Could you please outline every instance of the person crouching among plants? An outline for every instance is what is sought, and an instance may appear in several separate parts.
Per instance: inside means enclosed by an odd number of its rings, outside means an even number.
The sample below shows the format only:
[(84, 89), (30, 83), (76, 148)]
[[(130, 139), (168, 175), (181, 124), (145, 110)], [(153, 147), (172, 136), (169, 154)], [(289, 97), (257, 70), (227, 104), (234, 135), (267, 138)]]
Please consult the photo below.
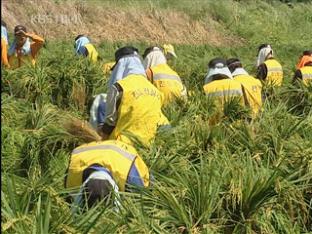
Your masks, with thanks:
[(164, 44), (162, 47), (164, 54), (167, 60), (173, 60), (173, 58), (177, 58), (177, 56), (175, 52), (175, 50), (172, 44)]
[(20, 67), (24, 64), (30, 64), (35, 65), (38, 54), (44, 43), (44, 39), (41, 37), (35, 34), (31, 33), (27, 33), (26, 27), (22, 25), (17, 25), (14, 29), (14, 41), (10, 48), (8, 52), (9, 63), (11, 68), (16, 68)]
[(95, 63), (98, 59), (98, 53), (95, 48), (93, 44), (90, 42), (89, 38), (83, 35), (79, 35), (75, 38), (75, 42), (74, 47), (77, 55), (81, 55), (88, 58), (91, 61)]
[(301, 56), (300, 60), (297, 65), (297, 69), (293, 78), (293, 83), (299, 81), (303, 82), (304, 85), (312, 84), (312, 50), (308, 51), (309, 50), (305, 51), (304, 51), (302, 56)]
[[(98, 131), (103, 140), (109, 139), (114, 140), (120, 140), (128, 144), (139, 143), (145, 146), (149, 146), (151, 142), (155, 138), (158, 127), (164, 125), (170, 125), (167, 119), (164, 115), (161, 110), (163, 99), (162, 93), (147, 80), (144, 68), (138, 56), (138, 50), (130, 46), (119, 48), (115, 53), (115, 61), (116, 63), (113, 69), (112, 78), (118, 80), (108, 89), (105, 113), (105, 122), (99, 126)], [(113, 76), (117, 74), (117, 78)]]
[(283, 77), (283, 70), (281, 64), (274, 58), (273, 54), (273, 50), (270, 44), (263, 44), (258, 48), (257, 67), (257, 78), (264, 82), (264, 84), (275, 87), (278, 87), (282, 85)]
[(236, 102), (240, 107), (245, 105), (243, 92), (241, 84), (237, 81), (234, 80), (225, 60), (221, 58), (214, 58), (209, 62), (208, 67), (208, 72), (205, 78), (205, 83), (203, 87), (204, 91), (206, 95), (214, 100), (215, 106), (217, 108), (217, 112), (215, 116), (209, 121), (212, 124), (219, 120), (221, 113), (225, 111), (228, 108), (224, 108), (230, 103)]
[(119, 192), (133, 192), (137, 188), (149, 186), (150, 180), (149, 170), (143, 160), (132, 146), (121, 142), (122, 141), (110, 140), (112, 141), (94, 142), (84, 144), (74, 149), (71, 155), (65, 179), (65, 188), (70, 189), (71, 191), (71, 197), (73, 202), (72, 211), (74, 213), (81, 207), (83, 211), (86, 208), (91, 208), (99, 202), (103, 201), (107, 204), (113, 201), (115, 206), (119, 207)]
[(244, 69), (242, 64), (240, 60), (237, 58), (231, 58), (227, 60), (227, 65), (232, 74), (234, 80), (239, 82), (242, 85), (245, 99), (245, 101), (248, 103), (244, 103), (251, 109), (252, 113), (252, 117), (256, 117), (256, 116), (259, 112), (261, 110), (262, 104), (262, 86), (261, 81), (257, 79), (248, 74), (248, 72)]
[(115, 60), (116, 61), (108, 63), (111, 64), (109, 66), (112, 73), (108, 82), (108, 88), (110, 88), (117, 82), (123, 79), (128, 75), (132, 74), (141, 75), (145, 77), (146, 76), (139, 53), (137, 48), (131, 46), (127, 46), (119, 49), (115, 52)]
[(146, 70), (147, 77), (154, 85), (160, 91), (164, 94), (164, 106), (170, 103), (177, 98), (186, 98), (187, 94), (186, 89), (181, 80), (178, 74), (168, 66), (166, 58), (162, 50), (158, 47), (153, 46), (146, 49), (143, 55), (144, 62), (143, 63)]

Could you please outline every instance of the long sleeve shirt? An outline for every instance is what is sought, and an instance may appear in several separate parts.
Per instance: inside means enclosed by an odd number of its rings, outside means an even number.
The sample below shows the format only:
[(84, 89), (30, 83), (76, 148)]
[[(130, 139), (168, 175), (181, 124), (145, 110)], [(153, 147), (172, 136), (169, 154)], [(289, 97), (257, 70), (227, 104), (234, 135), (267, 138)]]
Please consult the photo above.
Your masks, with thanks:
[(117, 123), (118, 117), (118, 109), (121, 102), (122, 97), (123, 93), (122, 87), (117, 83), (115, 83), (109, 90), (107, 96), (105, 114), (105, 119), (103, 123), (99, 123), (99, 126), (100, 130), (104, 132), (105, 134), (110, 135), (111, 133), (114, 129)]

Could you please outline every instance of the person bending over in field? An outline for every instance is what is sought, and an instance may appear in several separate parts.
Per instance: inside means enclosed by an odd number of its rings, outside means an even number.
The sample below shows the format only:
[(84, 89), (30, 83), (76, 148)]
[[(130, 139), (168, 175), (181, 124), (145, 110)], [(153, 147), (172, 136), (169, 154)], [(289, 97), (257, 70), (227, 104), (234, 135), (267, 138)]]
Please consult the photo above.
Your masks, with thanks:
[(108, 88), (111, 88), (116, 82), (121, 80), (125, 78), (126, 76), (130, 74), (134, 74), (146, 76), (142, 63), (141, 59), (138, 52), (138, 49), (130, 46), (126, 46), (128, 47), (124, 47), (121, 49), (116, 51), (115, 56), (115, 60), (114, 65), (112, 62), (111, 65), (112, 65), (110, 69), (112, 70), (111, 76), (108, 82)]
[(252, 112), (252, 116), (255, 117), (261, 109), (262, 105), (262, 86), (261, 82), (257, 79), (248, 74), (246, 70), (244, 69), (242, 64), (240, 60), (237, 58), (231, 58), (227, 60), (227, 65), (232, 74), (234, 80), (239, 82), (242, 86), (246, 104), (246, 106), (249, 106)]
[(302, 81), (304, 85), (312, 84), (312, 50), (308, 51), (304, 51), (302, 56), (301, 57), (301, 58), (297, 65), (297, 69), (293, 78), (293, 83), (294, 83), (298, 81)]
[(271, 46), (271, 45), (266, 44), (262, 44), (258, 49), (257, 65), (257, 78), (264, 82), (264, 83), (268, 85), (277, 87), (281, 86), (283, 79), (283, 70), (281, 65), (273, 56), (273, 50)]
[(8, 44), (9, 46), (8, 38), (7, 27), (5, 22), (1, 20), (1, 65), (3, 65), (7, 67), (9, 67), (8, 56)]
[(124, 47), (117, 50), (115, 54), (115, 64), (112, 75), (117, 75), (118, 79), (108, 90), (107, 97), (105, 119), (104, 123), (99, 126), (98, 132), (103, 138), (103, 140), (108, 139), (120, 140), (126, 143), (131, 144), (135, 142), (139, 142), (143, 145), (148, 146), (155, 137), (158, 126), (169, 124), (168, 120), (163, 114), (161, 109), (162, 105), (163, 97), (160, 91), (147, 80), (144, 68), (138, 56), (138, 50), (133, 47)]
[(239, 82), (234, 80), (230, 71), (226, 64), (225, 60), (221, 58), (214, 58), (209, 62), (208, 67), (208, 72), (205, 78), (205, 83), (203, 87), (205, 94), (210, 97), (214, 99), (217, 110), (216, 114), (212, 119), (211, 117), (210, 123), (214, 124), (214, 122), (218, 121), (224, 109), (225, 104), (230, 102), (236, 99), (240, 105), (244, 107), (244, 99), (242, 87)]
[(168, 66), (167, 61), (162, 51), (159, 47), (150, 47), (145, 50), (143, 55), (144, 61), (144, 68), (146, 69), (146, 73), (148, 78), (155, 86), (160, 91), (164, 94), (164, 105), (168, 104), (177, 98), (186, 97), (187, 94), (186, 89), (181, 80), (178, 74)]
[(71, 189), (71, 193), (73, 200), (72, 212), (75, 213), (80, 208), (84, 210), (91, 207), (104, 200), (104, 204), (108, 205), (108, 204), (113, 202), (117, 209), (119, 205), (119, 191), (134, 192), (136, 187), (147, 187), (150, 183), (150, 179), (149, 170), (143, 160), (132, 146), (112, 139), (111, 141), (93, 142), (79, 146), (73, 150), (65, 178), (65, 188)]
[(93, 62), (97, 62), (98, 58), (98, 53), (95, 48), (94, 45), (90, 42), (89, 38), (83, 35), (79, 35), (75, 38), (75, 42), (74, 47), (77, 55), (81, 55), (88, 58), (89, 59)]
[(172, 60), (173, 58), (177, 58), (177, 56), (174, 49), (173, 45), (169, 44), (164, 44), (162, 47), (164, 54), (167, 60)]
[(35, 65), (39, 50), (41, 49), (44, 43), (44, 39), (39, 36), (32, 33), (27, 33), (26, 27), (21, 25), (17, 25), (14, 29), (14, 41), (9, 50), (8, 54), (10, 67), (14, 69), (20, 67), (24, 64), (30, 64)]

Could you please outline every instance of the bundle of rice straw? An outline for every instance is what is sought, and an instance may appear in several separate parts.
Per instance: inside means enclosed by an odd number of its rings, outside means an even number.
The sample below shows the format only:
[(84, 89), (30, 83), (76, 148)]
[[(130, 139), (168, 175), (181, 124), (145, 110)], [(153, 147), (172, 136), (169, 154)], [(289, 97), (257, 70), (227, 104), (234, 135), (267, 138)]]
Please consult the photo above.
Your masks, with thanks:
[(100, 141), (102, 140), (101, 136), (97, 133), (87, 121), (81, 120), (77, 118), (70, 116), (65, 121), (63, 125), (67, 132), (76, 137), (81, 139), (82, 140), (86, 143), (88, 143), (94, 141)]

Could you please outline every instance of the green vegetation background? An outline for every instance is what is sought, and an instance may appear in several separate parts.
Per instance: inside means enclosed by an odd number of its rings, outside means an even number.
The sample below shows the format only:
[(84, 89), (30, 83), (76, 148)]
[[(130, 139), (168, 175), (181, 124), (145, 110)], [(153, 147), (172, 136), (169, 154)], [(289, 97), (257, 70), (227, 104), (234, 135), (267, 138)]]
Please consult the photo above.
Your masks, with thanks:
[[(63, 180), (70, 152), (84, 140), (68, 133), (63, 124), (68, 115), (88, 120), (88, 111), (93, 95), (106, 91), (107, 77), (102, 74), (100, 64), (94, 65), (73, 55), (73, 42), (47, 40), (46, 47), (42, 49), (37, 68), (26, 67), (13, 71), (2, 70), (1, 89), (1, 133), (2, 149), (1, 228), (4, 233), (238, 233), (312, 233), (312, 114), (312, 87), (293, 86), (289, 84), (299, 56), (304, 49), (311, 49), (312, 3), (292, 3), (292, 6), (276, 1), (162, 1), (93, 1), (96, 5), (126, 7), (130, 5), (142, 10), (146, 7), (182, 10), (196, 19), (205, 20), (211, 16), (222, 25), (222, 30), (230, 36), (235, 35), (242, 39), (243, 43), (232, 47), (214, 47), (207, 45), (176, 45), (178, 59), (171, 65), (181, 76), (188, 89), (194, 91), (187, 103), (176, 103), (164, 110), (174, 127), (169, 132), (160, 132), (152, 148), (140, 150), (143, 158), (150, 167), (157, 181), (152, 187), (137, 194), (124, 194), (122, 202), (123, 207), (118, 214), (111, 208), (100, 205), (84, 214), (72, 216), (65, 198), (67, 191), (63, 187)], [(263, 113), (250, 123), (240, 119), (246, 115), (233, 102), (225, 108), (225, 117), (216, 126), (209, 126), (208, 121), (215, 111), (213, 103), (202, 94), (202, 87), (208, 61), (215, 56), (241, 58), (248, 71), (252, 73), (258, 46), (262, 43), (272, 43), (277, 59), (284, 65), (286, 83), (275, 95), (268, 98), (264, 105)], [(141, 53), (149, 44), (145, 42), (102, 42), (98, 48), (105, 62), (111, 61), (116, 47), (131, 43), (138, 47)]]

